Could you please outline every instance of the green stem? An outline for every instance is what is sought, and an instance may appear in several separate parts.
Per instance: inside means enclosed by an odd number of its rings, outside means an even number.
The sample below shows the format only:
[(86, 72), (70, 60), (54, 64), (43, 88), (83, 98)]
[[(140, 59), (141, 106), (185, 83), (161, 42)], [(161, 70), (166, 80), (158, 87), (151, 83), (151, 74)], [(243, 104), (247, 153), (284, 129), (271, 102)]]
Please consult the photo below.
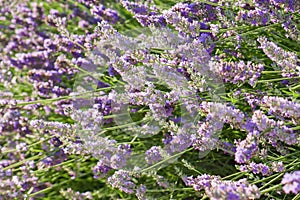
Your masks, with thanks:
[[(256, 31), (260, 31), (265, 29), (268, 28), (275, 26), (277, 26), (281, 24), (279, 23), (274, 23), (276, 24), (272, 24), (265, 26), (259, 27), (245, 32), (238, 35), (243, 36), (253, 33), (255, 33)], [(226, 41), (232, 39), (233, 39), (237, 36), (233, 35), (235, 36), (231, 36), (227, 38), (220, 40), (218, 41)]]
[[(33, 143), (27, 146), (27, 148), (29, 148), (36, 145), (44, 142), (56, 136), (50, 136), (52, 137), (47, 137), (46, 139)], [(18, 152), (18, 150), (14, 149), (10, 149), (8, 150), (0, 152), (4, 154), (14, 152)]]
[(260, 73), (265, 74), (275, 74), (282, 73), (282, 71), (263, 71)]
[(291, 200), (299, 200), (300, 198), (300, 193), (299, 193)]
[(283, 185), (279, 184), (274, 186), (273, 186), (267, 189), (261, 191), (261, 194), (264, 194), (274, 190), (277, 189)]
[(238, 172), (233, 174), (232, 174), (222, 178), (222, 180), (228, 179), (232, 177), (234, 177), (238, 175), (238, 177), (241, 173), (243, 175), (246, 173), (244, 172)]
[[(272, 175), (259, 180), (252, 182), (252, 184), (257, 184), (258, 183), (265, 182), (265, 181), (273, 178), (274, 177), (278, 176), (278, 174), (274, 174)], [(281, 172), (280, 174), (282, 174)]]
[[(128, 113), (123, 113), (119, 114), (116, 114), (103, 116), (103, 119), (109, 119), (120, 116), (128, 115)], [(136, 112), (137, 113), (144, 113), (150, 111), (148, 110), (149, 109), (145, 110), (142, 109)]]
[[(58, 187), (59, 186), (65, 185), (69, 182), (74, 180), (70, 179), (65, 181), (64, 181), (57, 184), (53, 185), (52, 186), (41, 190), (32, 194), (29, 194), (29, 197), (32, 197), (37, 195), (40, 194), (47, 192), (53, 189), (54, 188)], [(84, 177), (85, 176), (89, 174), (90, 173), (87, 173), (83, 174), (77, 177), (78, 178)]]
[(300, 77), (292, 77), (288, 78), (280, 78), (274, 79), (264, 80), (260, 80), (256, 82), (258, 83), (262, 83), (269, 82), (278, 81), (287, 80), (296, 79), (300, 79)]
[(281, 173), (278, 175), (273, 179), (267, 183), (263, 185), (263, 186), (259, 188), (260, 191), (264, 188), (277, 180), (284, 175), (282, 174), (284, 173)]
[(147, 190), (147, 192), (153, 193), (166, 192), (181, 191), (186, 191), (195, 190), (192, 188), (170, 188), (172, 189), (168, 189), (156, 190)]
[(130, 123), (117, 126), (110, 127), (104, 128), (103, 129), (105, 132), (108, 131), (119, 129), (126, 128), (126, 127), (130, 127), (132, 125), (137, 125), (143, 122), (145, 122), (148, 120), (141, 120), (139, 121)]
[(291, 130), (300, 130), (300, 126), (295, 127), (291, 128)]
[(149, 167), (142, 170), (141, 169), (141, 173), (148, 171), (162, 164), (167, 161), (172, 159), (185, 153), (192, 150), (194, 148), (190, 148), (182, 152), (178, 153), (163, 160), (159, 162), (158, 162), (155, 164)]
[[(50, 167), (34, 171), (32, 172), (39, 173), (37, 172), (41, 172), (51, 169), (49, 168), (54, 168), (66, 165), (70, 163), (72, 163), (77, 159), (72, 159), (67, 161), (66, 161), (56, 165), (54, 165)], [(80, 161), (84, 159), (82, 159), (77, 160)]]
[(271, 156), (267, 156), (273, 159), (275, 161), (283, 159), (287, 157), (294, 156), (292, 155), (299, 154), (299, 152), (293, 152), (295, 153), (288, 154), (284, 156), (277, 157), (277, 158)]
[(37, 103), (43, 104), (52, 103), (56, 101), (61, 100), (73, 99), (77, 97), (78, 98), (94, 97), (96, 96), (81, 96), (85, 94), (90, 94), (94, 95), (93, 93), (100, 91), (109, 90), (109, 89), (113, 89), (115, 87), (108, 87), (104, 88), (100, 88), (93, 91), (90, 91), (78, 94), (79, 95), (69, 96), (71, 95), (65, 96), (54, 98), (48, 99), (44, 99), (33, 101), (17, 103), (17, 106), (24, 106), (34, 104), (39, 104)]
[(18, 162), (8, 166), (2, 169), (3, 171), (14, 168), (15, 167), (17, 167), (23, 164), (28, 161), (37, 159), (41, 157), (41, 155), (38, 155), (31, 157)]
[(291, 88), (292, 90), (296, 90), (296, 89), (300, 88), (300, 84), (298, 85), (297, 85)]

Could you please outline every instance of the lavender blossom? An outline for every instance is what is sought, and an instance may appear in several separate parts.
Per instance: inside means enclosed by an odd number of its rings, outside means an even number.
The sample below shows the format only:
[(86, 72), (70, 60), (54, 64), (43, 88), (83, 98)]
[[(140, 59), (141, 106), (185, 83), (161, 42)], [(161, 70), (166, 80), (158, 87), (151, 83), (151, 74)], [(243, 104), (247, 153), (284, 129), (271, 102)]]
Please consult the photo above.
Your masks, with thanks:
[(101, 160), (99, 161), (98, 161), (96, 165), (93, 168), (94, 179), (95, 178), (101, 178), (105, 176), (112, 168), (108, 166), (106, 166)]
[(182, 127), (178, 127), (178, 129), (173, 132), (172, 128), (171, 130), (172, 140), (167, 144), (165, 145), (164, 150), (170, 155), (172, 155), (176, 153), (181, 152), (187, 149), (194, 143), (196, 139), (196, 135), (195, 133), (196, 127), (191, 123), (185, 123)]
[(263, 131), (264, 133), (262, 137), (266, 139), (272, 146), (276, 147), (277, 145), (277, 140), (284, 142), (290, 145), (295, 144), (299, 141), (297, 141), (297, 136), (292, 129), (286, 126), (285, 126), (283, 121), (276, 121), (272, 119), (270, 119), (259, 110), (258, 110), (253, 113), (252, 120), (252, 122), (254, 122), (256, 126), (259, 131)]
[(290, 101), (287, 99), (282, 97), (270, 96), (264, 96), (260, 102), (259, 101), (260, 106), (267, 108), (269, 113), (274, 115), (292, 119), (292, 122), (295, 124), (299, 123), (300, 117), (300, 104), (296, 102), (292, 101)]
[(258, 145), (258, 137), (260, 133), (256, 130), (252, 131), (254, 132), (248, 133), (248, 134), (245, 140), (241, 141), (236, 141), (237, 145), (235, 155), (235, 161), (238, 163), (245, 163), (249, 161), (258, 151), (259, 150)]
[(256, 199), (260, 198), (260, 193), (258, 187), (254, 185), (250, 185), (246, 180), (247, 179), (242, 179), (238, 181), (222, 181), (220, 177), (216, 176), (204, 175), (200, 175), (202, 176), (197, 176), (196, 178), (188, 177), (184, 178), (184, 181), (186, 185), (191, 186), (197, 191), (204, 189), (207, 196), (211, 199), (217, 200), (218, 199), (238, 199), (243, 200), (252, 199)]
[(272, 174), (272, 172), (269, 166), (265, 164), (261, 163), (257, 163), (259, 164), (252, 162), (251, 162), (247, 165), (241, 166), (241, 168), (245, 168), (248, 170), (240, 170), (243, 171), (253, 172), (253, 174), (260, 174), (260, 172), (263, 176), (267, 176)]
[(270, 16), (270, 14), (268, 10), (256, 8), (255, 10), (240, 10), (238, 13), (237, 18), (236, 16), (236, 21), (239, 21), (245, 23), (250, 24), (254, 26), (260, 26), (260, 25), (264, 26), (271, 21)]
[(145, 194), (146, 194), (147, 189), (145, 185), (140, 185), (136, 190), (136, 195), (139, 200), (146, 200)]
[(150, 149), (145, 152), (146, 156), (145, 158), (147, 163), (151, 165), (156, 163), (162, 160), (163, 158), (160, 151), (161, 151), (161, 148), (156, 146), (152, 146)]
[(234, 84), (241, 83), (248, 81), (251, 86), (254, 86), (255, 83), (260, 76), (262, 71), (264, 70), (264, 66), (261, 64), (255, 64), (250, 62), (244, 63), (244, 61), (234, 62), (214, 61), (210, 64), (210, 69), (221, 77), (222, 77), (225, 82), (229, 82)]
[(273, 42), (267, 41), (269, 40), (265, 37), (260, 37), (259, 36), (258, 41), (261, 45), (260, 47), (269, 58), (273, 61), (279, 66), (280, 66), (283, 72), (282, 71), (282, 76), (287, 77), (300, 76), (300, 66), (297, 64), (298, 60), (296, 53), (286, 51), (277, 45)]
[(143, 3), (131, 2), (126, 0), (122, 0), (121, 2), (124, 7), (129, 11), (133, 13), (134, 13), (134, 17), (138, 20), (141, 25), (146, 26), (155, 25), (160, 26), (164, 26), (166, 25), (165, 18), (160, 14), (159, 14), (158, 10), (155, 6), (151, 6), (146, 3), (142, 4)]
[(114, 10), (110, 8), (105, 8), (105, 6), (101, 5), (92, 5), (91, 9), (90, 9), (92, 14), (98, 19), (103, 19), (113, 24), (115, 24), (120, 20), (120, 16), (118, 15), (117, 11)]
[(126, 192), (124, 193), (133, 194), (134, 192), (134, 190), (136, 186), (134, 182), (132, 182), (132, 177), (129, 172), (122, 170), (118, 170), (112, 176), (107, 179), (108, 182), (112, 187), (120, 189), (120, 190)]
[(242, 127), (246, 120), (245, 114), (241, 111), (231, 106), (227, 106), (227, 105), (221, 103), (209, 102), (203, 101), (200, 106), (200, 110), (204, 113), (207, 114), (207, 120), (213, 119), (215, 121), (226, 123), (227, 123), (232, 127), (238, 128)]
[(171, 24), (172, 25), (176, 28), (176, 30), (180, 31), (181, 34), (185, 36), (190, 36), (194, 38), (200, 36), (201, 30), (206, 29), (208, 29), (208, 27), (205, 23), (194, 20), (192, 20), (182, 16), (181, 15), (180, 13), (173, 12), (169, 10), (163, 12), (163, 16), (165, 17), (167, 23)]
[(221, 129), (223, 124), (219, 122), (213, 121), (206, 121), (208, 122), (201, 123), (197, 131), (197, 137), (194, 143), (193, 142), (193, 147), (197, 150), (204, 152), (208, 150), (212, 150), (215, 149), (218, 143), (218, 134)]
[(291, 173), (286, 173), (283, 178), (281, 182), (284, 186), (283, 187), (284, 192), (288, 194), (289, 193), (291, 193), (298, 194), (300, 190), (300, 171), (295, 171)]

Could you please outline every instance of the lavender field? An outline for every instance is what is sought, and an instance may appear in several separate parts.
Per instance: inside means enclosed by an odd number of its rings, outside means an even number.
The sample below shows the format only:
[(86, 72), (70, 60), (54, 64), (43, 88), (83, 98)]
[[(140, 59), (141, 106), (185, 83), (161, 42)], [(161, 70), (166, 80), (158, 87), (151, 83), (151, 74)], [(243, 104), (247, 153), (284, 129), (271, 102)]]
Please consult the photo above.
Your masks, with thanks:
[(0, 0), (0, 200), (49, 200), (118, 199), (161, 200), (168, 199), (191, 200), (195, 199), (228, 200), (296, 200), (300, 198), (300, 0), (140, 0), (134, 1), (118, 0)]

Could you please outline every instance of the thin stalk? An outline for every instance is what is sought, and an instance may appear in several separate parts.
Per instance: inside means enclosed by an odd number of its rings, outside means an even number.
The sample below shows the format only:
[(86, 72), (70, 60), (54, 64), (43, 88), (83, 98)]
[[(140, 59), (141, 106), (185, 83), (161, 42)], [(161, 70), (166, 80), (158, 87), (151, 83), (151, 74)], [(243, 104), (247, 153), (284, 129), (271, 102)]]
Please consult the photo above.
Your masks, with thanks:
[(147, 190), (147, 192), (153, 193), (166, 192), (181, 191), (186, 191), (195, 190), (192, 188), (170, 188), (172, 189), (168, 189), (154, 190)]
[(267, 183), (263, 185), (263, 186), (259, 188), (260, 191), (264, 188), (277, 180), (284, 175), (282, 174), (284, 173), (281, 173), (278, 175), (273, 179)]
[(280, 78), (265, 80), (260, 80), (256, 82), (259, 83), (264, 83), (269, 82), (280, 81), (287, 80), (296, 79), (300, 79), (300, 77), (291, 77), (289, 78)]
[[(29, 158), (23, 160), (8, 166), (2, 169), (3, 171), (14, 168), (15, 167), (17, 167), (25, 163), (25, 162), (37, 159), (41, 157), (41, 155), (35, 155), (37, 156), (33, 156)], [(45, 159), (45, 156), (44, 157)]]
[[(49, 137), (43, 140), (39, 141), (38, 141), (27, 146), (27, 148), (29, 148), (36, 145), (44, 142), (47, 141), (52, 138), (56, 137), (57, 136), (53, 136)], [(9, 153), (16, 152), (19, 150), (15, 149), (10, 149), (8, 150), (0, 152), (4, 154)]]
[(159, 162), (158, 162), (155, 164), (151, 166), (140, 171), (142, 173), (150, 170), (166, 162), (167, 161), (172, 159), (176, 157), (192, 150), (194, 149), (192, 148), (190, 148), (186, 150), (171, 156)]
[(97, 97), (95, 96), (83, 96), (81, 95), (88, 94), (92, 94), (96, 92), (101, 91), (112, 89), (115, 87), (107, 87), (105, 88), (100, 88), (93, 91), (90, 91), (82, 93), (73, 96), (67, 95), (69, 96), (63, 96), (55, 98), (48, 99), (34, 100), (36, 101), (23, 102), (17, 103), (17, 106), (24, 106), (34, 104), (39, 104), (37, 103), (44, 104), (50, 103), (61, 100), (74, 99), (75, 97), (80, 98), (93, 97)]
[[(32, 194), (30, 194), (28, 195), (28, 199), (31, 197), (36, 196), (36, 195), (44, 193), (49, 191), (59, 186), (65, 185), (69, 182), (74, 180), (70, 179), (65, 181), (64, 181), (57, 184), (51, 186), (47, 188), (41, 190)], [(90, 173), (87, 173), (83, 174), (77, 177), (78, 178), (84, 177), (85, 176), (89, 174)]]

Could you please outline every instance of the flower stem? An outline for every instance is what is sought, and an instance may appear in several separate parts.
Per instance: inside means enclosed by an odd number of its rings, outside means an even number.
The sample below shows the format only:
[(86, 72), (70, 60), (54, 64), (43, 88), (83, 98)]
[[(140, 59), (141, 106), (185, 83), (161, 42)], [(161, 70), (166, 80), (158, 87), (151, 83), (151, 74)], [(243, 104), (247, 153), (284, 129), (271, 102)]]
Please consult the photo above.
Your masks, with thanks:
[(190, 148), (186, 150), (178, 153), (167, 158), (159, 162), (158, 162), (155, 164), (151, 166), (140, 171), (142, 173), (150, 170), (160, 165), (169, 160), (171, 160), (171, 159), (183, 154), (187, 152), (192, 150), (194, 148)]

